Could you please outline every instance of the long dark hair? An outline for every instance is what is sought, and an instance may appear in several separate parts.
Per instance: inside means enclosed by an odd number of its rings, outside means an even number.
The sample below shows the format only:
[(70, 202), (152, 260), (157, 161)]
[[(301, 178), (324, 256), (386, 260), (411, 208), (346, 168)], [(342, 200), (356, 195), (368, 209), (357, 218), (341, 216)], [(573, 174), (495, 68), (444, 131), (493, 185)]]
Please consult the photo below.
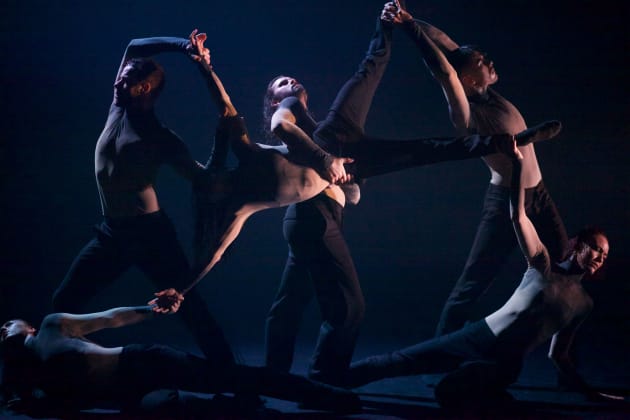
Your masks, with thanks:
[(276, 80), (287, 76), (279, 75), (272, 79), (268, 84), (263, 98), (263, 118), (261, 130), (264, 134), (265, 144), (278, 145), (282, 142), (276, 137), (275, 137), (271, 131), (271, 119), (278, 106), (273, 105), (274, 96), (272, 87)]

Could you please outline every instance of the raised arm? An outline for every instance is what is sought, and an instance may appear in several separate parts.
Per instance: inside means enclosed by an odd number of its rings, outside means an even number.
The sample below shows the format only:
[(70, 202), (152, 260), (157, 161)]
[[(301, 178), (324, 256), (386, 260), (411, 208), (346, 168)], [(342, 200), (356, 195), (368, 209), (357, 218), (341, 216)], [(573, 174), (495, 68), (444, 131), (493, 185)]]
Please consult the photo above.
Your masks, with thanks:
[(132, 39), (127, 46), (117, 73), (116, 80), (118, 79), (127, 61), (134, 58), (148, 57), (154, 55), (165, 52), (179, 52), (189, 54), (191, 47), (189, 40), (185, 38), (173, 37), (152, 37), (150, 38)]
[(445, 54), (458, 48), (458, 44), (442, 31), (426, 22), (415, 19), (405, 10), (401, 8), (398, 13), (398, 20), (419, 49), (426, 65), (435, 79), (439, 82), (448, 104), (450, 119), (460, 134), (466, 134), (470, 123), (470, 105), (463, 86), (456, 71)]
[(151, 306), (139, 306), (137, 307), (120, 307), (101, 312), (77, 315), (78, 314), (58, 313), (49, 315), (43, 320), (41, 329), (48, 327), (58, 327), (63, 335), (74, 337), (80, 337), (99, 330), (107, 328), (115, 328), (136, 323), (144, 320), (153, 314)]
[[(546, 248), (541, 241), (533, 224), (525, 212), (524, 201), (524, 189), (521, 184), (522, 161), (523, 157), (517, 146), (516, 141), (514, 141), (512, 154), (513, 160), (512, 178), (510, 196), (510, 212), (513, 225), (519, 245), (529, 265), (539, 269), (542, 273), (550, 265), (549, 258)], [(545, 254), (545, 258), (538, 258), (541, 254)]]
[(196, 28), (189, 36), (189, 42), (191, 46), (191, 50), (190, 57), (199, 64), (200, 71), (206, 80), (211, 96), (219, 111), (219, 115), (223, 117), (232, 116), (236, 116), (237, 112), (229, 96), (217, 74), (215, 72), (211, 62), (209, 49), (204, 46), (207, 36), (205, 33), (199, 33)]
[(418, 19), (414, 19), (414, 21), (421, 29), (435, 44), (442, 52), (451, 52), (459, 48), (459, 45), (446, 34), (445, 32), (429, 23)]
[(344, 163), (352, 161), (349, 159), (336, 157), (326, 152), (314, 142), (311, 138), (296, 122), (301, 121), (309, 121), (306, 111), (300, 101), (295, 96), (283, 99), (271, 118), (271, 131), (286, 144), (289, 151), (289, 158), (296, 163), (314, 168), (325, 179), (334, 183), (341, 183), (349, 181), (350, 177), (345, 173)]
[[(136, 39), (131, 40), (127, 47), (119, 69), (118, 78), (128, 60), (135, 58), (146, 57), (165, 52), (178, 52), (183, 53), (192, 58), (194, 48), (191, 41), (192, 35), (190, 39), (175, 37), (156, 37)], [(191, 180), (202, 171), (203, 167), (200, 163), (193, 159), (187, 145), (174, 133), (167, 129), (163, 129), (166, 131), (165, 137), (169, 139), (165, 147), (164, 154), (165, 152), (164, 161), (168, 164), (179, 174), (187, 179)]]

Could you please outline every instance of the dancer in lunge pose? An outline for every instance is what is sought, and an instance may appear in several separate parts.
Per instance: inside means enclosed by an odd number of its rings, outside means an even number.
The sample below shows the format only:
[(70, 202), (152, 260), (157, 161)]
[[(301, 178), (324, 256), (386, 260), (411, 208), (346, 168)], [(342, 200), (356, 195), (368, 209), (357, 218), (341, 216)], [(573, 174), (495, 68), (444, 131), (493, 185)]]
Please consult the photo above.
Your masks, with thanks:
[[(189, 262), (178, 240), (173, 224), (161, 206), (154, 186), (158, 169), (165, 165), (170, 166), (186, 179), (191, 180), (202, 172), (202, 166), (192, 158), (187, 147), (179, 137), (160, 123), (153, 110), (164, 85), (164, 71), (154, 60), (145, 57), (162, 52), (179, 52), (189, 55), (191, 45), (187, 39), (155, 38), (132, 40), (127, 47), (114, 82), (114, 95), (105, 126), (96, 144), (95, 157), (95, 173), (104, 219), (97, 228), (95, 237), (87, 243), (74, 260), (65, 278), (53, 295), (54, 311), (80, 313), (84, 302), (103, 290), (132, 266), (138, 267), (157, 288), (177, 287), (182, 288), (192, 281)], [(219, 326), (209, 312), (205, 303), (197, 291), (187, 294), (186, 304), (180, 312), (183, 320), (194, 336), (199, 346), (209, 361), (224, 365), (235, 362), (232, 352)]]

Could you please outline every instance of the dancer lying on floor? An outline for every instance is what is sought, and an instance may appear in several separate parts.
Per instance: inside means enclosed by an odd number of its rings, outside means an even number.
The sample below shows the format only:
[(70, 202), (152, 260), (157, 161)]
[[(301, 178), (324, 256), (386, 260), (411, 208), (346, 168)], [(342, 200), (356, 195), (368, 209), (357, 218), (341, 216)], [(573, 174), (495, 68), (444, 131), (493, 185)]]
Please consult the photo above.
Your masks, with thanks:
[[(127, 345), (119, 347), (103, 347), (82, 337), (88, 334), (107, 328), (117, 328), (157, 316), (149, 306), (139, 307), (120, 307), (101, 312), (80, 315), (57, 313), (46, 315), (38, 330), (25, 321), (17, 319), (4, 323), (0, 329), (0, 345), (3, 363), (3, 387), (20, 400), (22, 408), (34, 410), (44, 403), (47, 408), (68, 414), (77, 410), (95, 408), (114, 408), (126, 411), (139, 410), (144, 400), (155, 391), (163, 389), (174, 389), (204, 393), (222, 393), (259, 394), (301, 403), (314, 409), (355, 410), (359, 408), (359, 398), (351, 392), (311, 381), (300, 376), (278, 373), (267, 368), (238, 365), (217, 365), (197, 356), (159, 344)], [(172, 309), (175, 313), (179, 305), (175, 304)]]
[(510, 201), (512, 219), (518, 242), (529, 266), (520, 284), (505, 304), (499, 309), (483, 319), (454, 332), (393, 352), (367, 358), (351, 364), (345, 384), (353, 388), (382, 378), (423, 374), (448, 373), (439, 383), (434, 391), (440, 405), (460, 407), (467, 405), (491, 404), (511, 398), (506, 389), (519, 375), (525, 355), (551, 337), (549, 356), (560, 373), (574, 388), (592, 398), (614, 400), (622, 398), (600, 393), (583, 380), (569, 360), (569, 350), (576, 330), (592, 308), (593, 301), (580, 284), (585, 273), (592, 274), (601, 268), (607, 258), (609, 247), (606, 235), (597, 228), (586, 228), (578, 233), (574, 247), (566, 260), (556, 264), (551, 262), (548, 250), (540, 239), (524, 208), (524, 190), (521, 184), (522, 155), (515, 144), (512, 155), (514, 160)]

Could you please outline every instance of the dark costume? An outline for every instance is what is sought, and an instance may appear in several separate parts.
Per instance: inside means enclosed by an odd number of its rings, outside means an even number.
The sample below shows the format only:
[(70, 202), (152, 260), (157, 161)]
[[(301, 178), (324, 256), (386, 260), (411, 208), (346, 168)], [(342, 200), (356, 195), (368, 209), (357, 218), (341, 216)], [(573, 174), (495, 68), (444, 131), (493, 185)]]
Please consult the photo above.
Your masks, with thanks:
[[(436, 387), (436, 396), (442, 405), (479, 404), (476, 399), (490, 400), (505, 398), (505, 388), (517, 380), (525, 355), (555, 334), (566, 328), (576, 328), (592, 308), (592, 300), (584, 291), (581, 285), (583, 272), (570, 269), (571, 260), (567, 261), (542, 271), (530, 267), (524, 274), (521, 282), (510, 299), (498, 310), (484, 319), (471, 323), (456, 331), (389, 353), (364, 359), (352, 364), (349, 370), (346, 385), (353, 387), (389, 377), (424, 374), (448, 373)], [(490, 322), (497, 326), (496, 334), (489, 328)], [(537, 257), (549, 260), (547, 251)]]
[[(509, 188), (490, 184), (485, 195), (481, 220), (463, 271), (452, 290), (443, 308), (437, 328), (437, 335), (448, 333), (462, 327), (470, 317), (474, 304), (489, 287), (517, 245), (510, 217), (509, 206)], [(567, 246), (568, 238), (566, 230), (557, 208), (544, 184), (541, 180), (535, 187), (525, 189), (525, 210), (550, 253), (553, 262), (562, 259)], [(523, 119), (518, 110), (506, 99), (489, 89), (487, 100), (471, 102), (471, 119), (476, 123), (471, 132), (492, 133), (505, 132), (512, 123), (520, 129), (525, 126)], [(517, 122), (510, 122), (513, 118)]]
[[(438, 326), (438, 335), (450, 332), (463, 325), (468, 320), (476, 300), (489, 288), (492, 281), (518, 244), (510, 217), (509, 202), (510, 188), (490, 184), (486, 192), (481, 220), (463, 272), (450, 294), (444, 306)], [(553, 256), (558, 260), (562, 255), (562, 249), (566, 246), (567, 238), (563, 222), (547, 190), (542, 182), (535, 187), (525, 189), (525, 205), (526, 213), (540, 234), (542, 243), (550, 244), (549, 250), (554, 250)]]
[(507, 342), (496, 337), (489, 328), (485, 320), (480, 320), (452, 333), (434, 338), (391, 353), (366, 358), (352, 364), (348, 372), (347, 387), (360, 386), (370, 382), (389, 377), (429, 374), (448, 373), (437, 385), (434, 393), (441, 405), (482, 404), (478, 399), (496, 400), (505, 396), (505, 389), (517, 380), (522, 366), (523, 349), (511, 346)]
[[(289, 254), (280, 286), (267, 318), (266, 329), (266, 365), (288, 372), (291, 366), (296, 335), (304, 308), (312, 296), (311, 280), (321, 309), (323, 321), (309, 371), (312, 378), (337, 384), (351, 359), (364, 310), (364, 301), (351, 255), (342, 233), (343, 208), (323, 193), (312, 199), (289, 207), (284, 218), (284, 234), (289, 244)], [(365, 136), (364, 127), (373, 96), (389, 61), (392, 27), (379, 19), (376, 30), (364, 59), (356, 72), (342, 87), (325, 119), (319, 124), (314, 121), (297, 98), (290, 97), (283, 100), (279, 106), (291, 109), (297, 120), (297, 125), (323, 149), (333, 155), (355, 158), (355, 163), (347, 165), (347, 171), (359, 179), (443, 161), (473, 158), (497, 152), (497, 138), (472, 135), (468, 137), (406, 140), (385, 140)], [(320, 150), (314, 149), (311, 155), (325, 159)]]
[(309, 405), (341, 409), (356, 409), (357, 400), (349, 393), (320, 384), (299, 376), (276, 372), (268, 368), (239, 365), (232, 366), (228, 369), (218, 369), (203, 358), (163, 345), (128, 345), (123, 348), (116, 374), (112, 381), (114, 385), (101, 396), (121, 403), (123, 408), (134, 409), (153, 391), (161, 389), (174, 389), (205, 393), (229, 393), (253, 395), (266, 395), (271, 397), (300, 402)]
[[(436, 335), (446, 334), (462, 327), (470, 318), (474, 304), (487, 289), (516, 245), (509, 214), (508, 188), (490, 184), (484, 200), (482, 218), (464, 269), (446, 301), (437, 326)], [(515, 135), (524, 131), (527, 127), (524, 118), (516, 107), (493, 89), (489, 87), (485, 93), (475, 96), (468, 95), (470, 111), (467, 133), (486, 135), (506, 133)], [(528, 214), (548, 249), (553, 261), (559, 261), (563, 256), (567, 242), (566, 230), (555, 206), (541, 179), (537, 186), (526, 189), (528, 197), (525, 207)], [(420, 50), (427, 66), (433, 73), (445, 71), (434, 45), (429, 43), (430, 36), (422, 30), (425, 22), (411, 20), (404, 25), (404, 29)], [(447, 58), (457, 71), (469, 58), (455, 50), (444, 52)]]
[[(82, 249), (73, 262), (65, 278), (53, 295), (53, 306), (56, 311), (80, 313), (82, 303), (97, 294), (133, 265), (143, 271), (158, 290), (172, 287), (180, 289), (192, 282), (190, 266), (178, 240), (173, 224), (162, 209), (157, 212), (130, 217), (107, 217), (96, 229), (96, 236)], [(97, 143), (95, 157), (97, 169), (97, 181), (104, 214), (108, 215), (108, 183), (115, 183), (117, 190), (110, 196), (127, 194), (125, 185), (132, 195), (140, 186), (153, 185), (159, 167), (163, 165), (178, 166), (180, 158), (192, 162), (185, 145), (174, 133), (161, 125), (152, 111), (129, 111), (113, 103), (110, 108), (108, 119)], [(233, 363), (234, 359), (230, 347), (216, 322), (199, 294), (194, 291), (186, 296), (186, 303), (180, 311), (182, 318), (195, 337), (198, 344), (208, 359), (219, 364)], [(123, 62), (134, 57), (141, 57), (165, 51), (185, 51), (188, 41), (178, 38), (153, 38), (145, 40), (133, 40), (127, 48)], [(107, 173), (108, 168), (100, 168), (101, 162), (111, 160), (120, 162), (114, 173)]]

